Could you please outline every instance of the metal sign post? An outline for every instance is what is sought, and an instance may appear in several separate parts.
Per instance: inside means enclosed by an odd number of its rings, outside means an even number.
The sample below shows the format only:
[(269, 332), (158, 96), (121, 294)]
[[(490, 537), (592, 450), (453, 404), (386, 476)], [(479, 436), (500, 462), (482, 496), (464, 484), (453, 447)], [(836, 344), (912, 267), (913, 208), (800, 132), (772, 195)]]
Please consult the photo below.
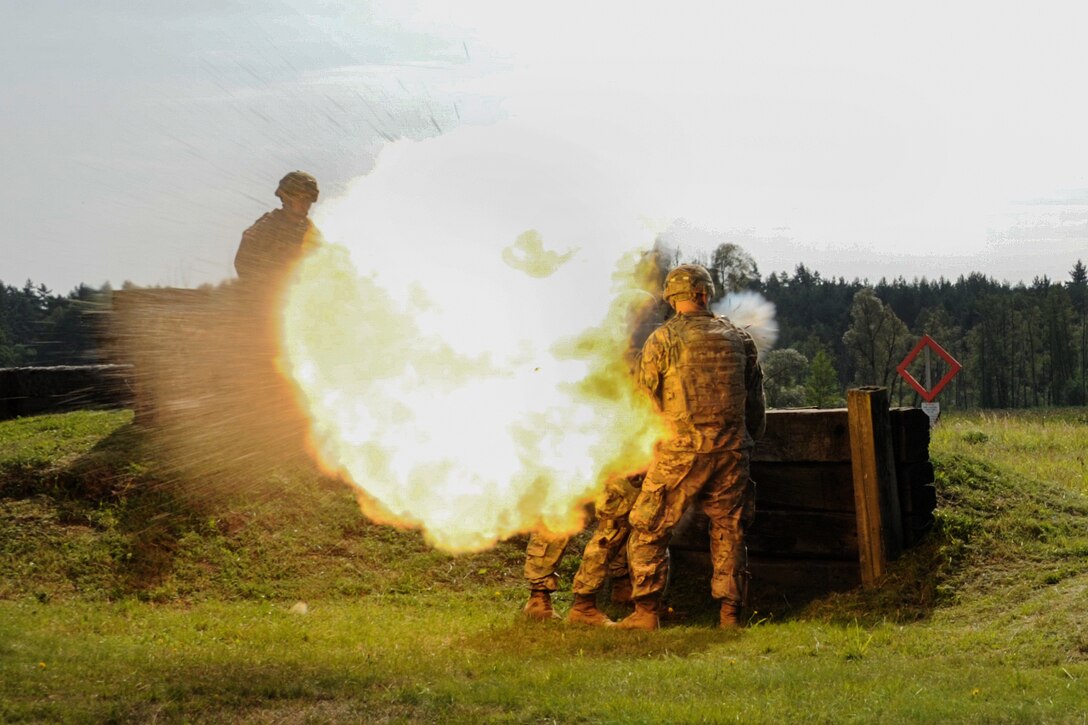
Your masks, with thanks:
[(926, 401), (921, 403), (920, 407), (922, 411), (926, 413), (929, 418), (931, 428), (935, 426), (940, 416), (940, 406), (939, 402), (930, 402)]
[[(924, 334), (918, 343), (897, 367), (897, 372), (924, 400), (921, 409), (930, 417), (931, 427), (935, 425), (940, 413), (940, 406), (933, 400), (937, 395), (955, 376), (962, 368), (961, 364), (931, 338), (928, 334)], [(944, 360), (950, 368), (935, 385), (931, 385), (931, 363), (930, 354), (931, 350)], [(925, 385), (920, 384), (906, 369), (923, 350), (925, 354), (924, 360), (925, 366)]]

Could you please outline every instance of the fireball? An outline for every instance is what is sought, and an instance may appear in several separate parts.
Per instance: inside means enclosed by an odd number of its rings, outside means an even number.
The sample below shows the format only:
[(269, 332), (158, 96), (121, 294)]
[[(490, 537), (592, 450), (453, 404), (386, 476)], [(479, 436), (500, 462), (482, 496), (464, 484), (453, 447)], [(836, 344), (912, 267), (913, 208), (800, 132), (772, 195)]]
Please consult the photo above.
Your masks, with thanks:
[(647, 303), (637, 275), (638, 250), (650, 247), (654, 233), (642, 222), (622, 180), (604, 178), (567, 142), (514, 127), (462, 130), (436, 140), (397, 143), (384, 151), (376, 169), (319, 211), (317, 221), (331, 241), (301, 262), (283, 307), (281, 366), (294, 381), (309, 419), (311, 447), (320, 464), (356, 486), (364, 512), (374, 520), (422, 530), (432, 545), (453, 552), (481, 550), (508, 536), (538, 528), (567, 533), (581, 528), (584, 502), (593, 498), (608, 477), (643, 469), (664, 429), (648, 399), (638, 392), (625, 359), (638, 306)]

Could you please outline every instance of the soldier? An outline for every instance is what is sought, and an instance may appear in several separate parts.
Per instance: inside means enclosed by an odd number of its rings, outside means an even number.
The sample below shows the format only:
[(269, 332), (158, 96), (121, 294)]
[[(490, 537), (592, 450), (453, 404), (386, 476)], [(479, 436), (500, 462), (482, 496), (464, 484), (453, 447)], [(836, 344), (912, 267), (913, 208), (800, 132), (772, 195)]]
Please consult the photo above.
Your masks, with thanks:
[(595, 513), (598, 519), (597, 527), (585, 547), (572, 587), (574, 602), (567, 618), (568, 622), (599, 626), (609, 626), (614, 623), (597, 606), (597, 597), (608, 574), (612, 579), (612, 601), (625, 604), (631, 600), (631, 584), (626, 549), (630, 528), (628, 516), (637, 497), (643, 476), (632, 477), (617, 477), (610, 480), (595, 503)]
[[(631, 597), (631, 583), (627, 566), (626, 545), (630, 530), (628, 516), (643, 479), (641, 475), (611, 478), (594, 504), (597, 525), (584, 550), (581, 563), (573, 583), (574, 603), (566, 621), (594, 626), (607, 626), (614, 623), (597, 607), (597, 597), (606, 579), (611, 578), (613, 603), (628, 603)], [(529, 584), (530, 597), (522, 612), (528, 617), (535, 619), (558, 619), (551, 603), (551, 594), (559, 587), (556, 571), (571, 537), (535, 532), (531, 535), (526, 552), (525, 576)], [(650, 333), (658, 327), (667, 315), (660, 300), (644, 290), (633, 290), (628, 300), (629, 310), (628, 325), (630, 347), (624, 357), (632, 376), (639, 370), (639, 350)], [(644, 256), (635, 274), (646, 283), (653, 281), (660, 287), (661, 277), (653, 274), (659, 267), (659, 255), (652, 252)]]
[[(596, 605), (597, 595), (609, 577), (612, 582), (612, 601), (619, 603), (629, 602), (631, 588), (626, 555), (627, 538), (630, 530), (627, 517), (638, 491), (636, 484), (641, 477), (617, 477), (609, 481), (593, 506), (598, 525), (584, 549), (582, 561), (573, 583), (574, 605), (568, 614), (567, 621), (605, 627), (613, 623)], [(522, 611), (529, 619), (559, 619), (552, 606), (551, 595), (559, 588), (556, 571), (570, 540), (569, 536), (535, 532), (531, 535), (526, 551), (525, 574), (530, 590), (530, 597)]]
[(307, 251), (321, 243), (321, 235), (308, 217), (308, 213), (319, 194), (316, 178), (302, 171), (292, 171), (282, 178), (275, 193), (281, 200), (282, 208), (266, 213), (244, 232), (234, 262), (239, 278), (247, 285), (262, 285), (271, 294), (277, 291), (287, 270)]
[(530, 590), (530, 596), (522, 610), (523, 615), (530, 619), (542, 620), (561, 619), (552, 604), (551, 595), (558, 590), (558, 577), (556, 571), (570, 540), (569, 536), (540, 531), (533, 531), (530, 536), (526, 549), (526, 557), (524, 567), (524, 575)]
[(632, 529), (627, 545), (636, 609), (617, 626), (630, 629), (656, 629), (659, 625), (660, 605), (668, 577), (668, 543), (674, 528), (686, 510), (698, 500), (710, 521), (710, 543), (713, 572), (711, 587), (713, 597), (721, 601), (719, 625), (724, 628), (738, 627), (738, 614), (746, 585), (744, 526), (751, 508), (750, 450), (765, 428), (765, 403), (756, 347), (750, 335), (724, 318), (713, 315), (707, 307), (714, 285), (707, 269), (698, 265), (681, 265), (666, 276), (663, 296), (678, 314), (649, 336), (642, 350), (639, 382), (659, 407), (672, 429), (668, 439), (660, 441), (640, 492), (629, 517)]
[(283, 207), (266, 213), (244, 232), (234, 262), (240, 281), (232, 298), (230, 315), (231, 395), (240, 412), (236, 418), (246, 421), (245, 429), (263, 433), (268, 447), (279, 453), (294, 453), (300, 450), (305, 424), (296, 410), (293, 389), (279, 370), (276, 361), (279, 349), (280, 323), (277, 311), (292, 270), (306, 252), (322, 243), (321, 234), (307, 216), (319, 193), (317, 181), (311, 174), (292, 170), (281, 179), (275, 192)]

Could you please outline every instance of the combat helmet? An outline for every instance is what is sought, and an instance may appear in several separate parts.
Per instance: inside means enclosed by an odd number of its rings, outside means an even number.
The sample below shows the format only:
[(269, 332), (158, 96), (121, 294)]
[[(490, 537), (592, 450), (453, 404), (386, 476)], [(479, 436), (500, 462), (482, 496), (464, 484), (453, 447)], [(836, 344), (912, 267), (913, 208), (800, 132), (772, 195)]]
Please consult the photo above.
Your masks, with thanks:
[(665, 279), (662, 298), (671, 305), (680, 300), (691, 300), (699, 293), (706, 293), (708, 297), (713, 297), (714, 291), (714, 282), (706, 268), (700, 265), (686, 264), (677, 267), (670, 271)]
[(285, 196), (306, 198), (313, 202), (317, 201), (319, 194), (318, 185), (315, 177), (305, 172), (296, 170), (288, 173), (281, 179), (275, 193), (281, 199)]

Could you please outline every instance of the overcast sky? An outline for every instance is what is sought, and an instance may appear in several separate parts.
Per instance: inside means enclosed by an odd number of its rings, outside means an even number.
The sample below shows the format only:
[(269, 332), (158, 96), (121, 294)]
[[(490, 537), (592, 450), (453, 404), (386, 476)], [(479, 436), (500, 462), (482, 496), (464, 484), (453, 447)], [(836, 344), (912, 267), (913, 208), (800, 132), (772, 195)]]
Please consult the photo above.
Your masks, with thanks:
[[(30, 278), (63, 293), (80, 283), (195, 285), (227, 279), (240, 233), (276, 203), (274, 184), (288, 169), (303, 168), (318, 176), (327, 203), (362, 175), (383, 173), (382, 150), (390, 144), (447, 144), (442, 163), (473, 163), (472, 144), (487, 143), (487, 129), (518, 123), (576, 150), (563, 163), (592, 165), (602, 178), (620, 177), (638, 187), (639, 212), (656, 225), (678, 218), (746, 247), (764, 274), (804, 264), (828, 277), (947, 276), (977, 271), (1016, 283), (1044, 275), (1064, 280), (1077, 258), (1088, 259), (1088, 100), (1083, 81), (1088, 67), (1088, 7), (1081, 3), (664, 3), (336, 2), (61, 2), (0, 4), (0, 124), (4, 186), (0, 201), (0, 281), (16, 285)], [(549, 190), (527, 184), (521, 193), (528, 199), (547, 197)]]

